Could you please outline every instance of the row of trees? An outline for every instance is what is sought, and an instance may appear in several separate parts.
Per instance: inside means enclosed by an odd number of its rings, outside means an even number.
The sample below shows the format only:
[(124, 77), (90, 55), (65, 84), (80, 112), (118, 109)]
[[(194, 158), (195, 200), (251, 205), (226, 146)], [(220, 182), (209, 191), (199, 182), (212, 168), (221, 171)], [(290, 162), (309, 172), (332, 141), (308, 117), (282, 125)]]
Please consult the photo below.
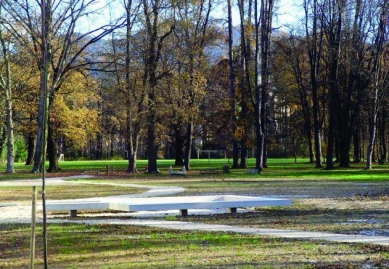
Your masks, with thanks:
[[(34, 163), (34, 172), (40, 171), (46, 152), (50, 163), (49, 171), (59, 171), (58, 153), (76, 157), (102, 158), (104, 146), (111, 157), (117, 148), (127, 152), (129, 172), (137, 172), (136, 161), (141, 151), (148, 160), (148, 172), (158, 172), (157, 160), (164, 149), (172, 148), (177, 165), (185, 165), (189, 171), (193, 149), (203, 147), (205, 143), (230, 152), (233, 168), (246, 167), (247, 150), (255, 149), (256, 167), (260, 172), (266, 165), (268, 156), (308, 155), (317, 167), (334, 168), (335, 162), (344, 167), (350, 166), (350, 154), (357, 163), (366, 155), (368, 169), (374, 158), (387, 159), (386, 109), (388, 80), (388, 0), (304, 0), (301, 7), (305, 14), (299, 23), (289, 27), (275, 28), (273, 21), (278, 12), (275, 0), (180, 0), (131, 0), (113, 1), (114, 6), (96, 7), (96, 0), (50, 1), (11, 1), (1, 0), (0, 5), (0, 44), (2, 48), (0, 78), (4, 116), (3, 137), (7, 144), (7, 172), (13, 172), (14, 144), (13, 132), (24, 137), (28, 150), (27, 160)], [(100, 23), (102, 13), (106, 19), (109, 9), (118, 19)], [(89, 18), (97, 27), (86, 27)], [(240, 15), (233, 19), (234, 10)]]
[[(349, 167), (351, 146), (353, 141), (354, 161), (360, 162), (363, 142), (361, 136), (366, 127), (368, 134), (368, 144), (366, 156), (367, 161), (366, 168), (371, 169), (377, 128), (380, 134), (380, 145), (379, 158), (385, 160), (387, 156), (386, 152), (385, 107), (387, 103), (388, 75), (388, 16), (389, 6), (388, 1), (312, 1), (304, 0), (303, 7), (305, 12), (304, 25), (305, 35), (297, 31), (287, 36), (282, 36), (275, 41), (275, 45), (279, 52), (277, 57), (281, 57), (284, 62), (282, 74), (288, 73), (293, 80), (295, 89), (298, 95), (304, 121), (307, 141), (312, 141), (313, 132), (314, 146), (310, 145), (309, 150), (312, 162), (315, 151), (316, 167), (322, 167), (322, 161), (323, 136), (326, 144), (325, 153), (326, 168), (330, 169), (334, 168), (334, 162), (338, 161), (340, 167)], [(381, 118), (381, 124), (379, 129), (377, 123), (377, 117)]]

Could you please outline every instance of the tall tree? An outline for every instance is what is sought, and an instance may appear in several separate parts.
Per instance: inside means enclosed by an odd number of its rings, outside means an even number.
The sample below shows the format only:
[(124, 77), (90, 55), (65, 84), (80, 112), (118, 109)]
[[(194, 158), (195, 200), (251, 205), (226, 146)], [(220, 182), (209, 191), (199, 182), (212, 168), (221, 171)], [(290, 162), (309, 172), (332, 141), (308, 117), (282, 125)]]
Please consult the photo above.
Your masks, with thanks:
[(373, 43), (372, 42), (371, 58), (369, 62), (370, 72), (370, 90), (369, 94), (370, 98), (369, 129), (369, 141), (367, 153), (366, 169), (372, 169), (372, 158), (374, 149), (374, 145), (376, 137), (377, 121), (377, 115), (379, 110), (380, 102), (382, 99), (381, 95), (387, 91), (388, 85), (384, 83), (384, 79), (387, 75), (383, 68), (384, 57), (387, 53), (386, 45), (388, 40), (388, 26), (389, 0), (385, 0), (377, 6), (377, 21)]
[(179, 51), (180, 67), (178, 68), (182, 74), (181, 76), (184, 80), (182, 86), (184, 101), (186, 109), (185, 118), (185, 127), (186, 131), (185, 140), (184, 163), (187, 170), (190, 170), (190, 160), (192, 147), (194, 127), (198, 113), (198, 106), (204, 94), (204, 83), (207, 71), (207, 60), (205, 52), (205, 47), (214, 44), (216, 36), (215, 32), (212, 28), (210, 15), (213, 9), (212, 6), (215, 0), (200, 0), (194, 1), (184, 0), (177, 5), (176, 20), (176, 26), (174, 32), (177, 39), (177, 48)]
[[(158, 173), (157, 162), (157, 155), (158, 149), (156, 128), (157, 130), (157, 101), (158, 81), (168, 74), (158, 72), (158, 68), (160, 63), (163, 46), (165, 40), (173, 31), (174, 27), (174, 23), (172, 20), (168, 21), (170, 15), (168, 11), (171, 9), (170, 2), (165, 0), (144, 0), (142, 1), (145, 24), (146, 40), (147, 39), (144, 71), (143, 86), (147, 91), (148, 104), (147, 135), (147, 148), (148, 170), (149, 173)], [(161, 17), (161, 15), (166, 15), (166, 17)], [(163, 23), (167, 23), (168, 25), (163, 25)]]
[[(137, 154), (139, 143), (141, 123), (140, 115), (143, 109), (144, 92), (143, 90), (140, 98), (136, 98), (134, 83), (131, 82), (131, 49), (132, 29), (135, 22), (140, 5), (140, 2), (137, 6), (133, 0), (126, 0), (124, 4), (126, 12), (126, 38), (125, 61), (125, 71), (126, 115), (126, 127), (127, 141), (128, 163), (128, 167), (127, 172), (133, 173), (137, 172), (136, 162), (137, 158)], [(132, 107), (136, 104), (138, 115), (134, 117)]]
[[(36, 172), (43, 168), (42, 159), (42, 149), (46, 146), (41, 143), (46, 140), (42, 138), (47, 136), (47, 130), (53, 130), (53, 126), (46, 128), (55, 95), (60, 88), (63, 82), (71, 72), (81, 71), (92, 62), (82, 57), (88, 47), (100, 40), (105, 36), (121, 26), (120, 23), (101, 26), (82, 33), (78, 33), (79, 27), (82, 19), (96, 15), (97, 10), (92, 7), (97, 0), (78, 0), (67, 2), (56, 0), (43, 0), (38, 3), (29, 1), (21, 2), (18, 1), (4, 0), (4, 8), (7, 12), (8, 17), (4, 25), (34, 57), (41, 74), (38, 128), (37, 141), (33, 171)], [(56, 148), (50, 147), (48, 153), (51, 171), (58, 171), (59, 167)], [(54, 145), (53, 141), (49, 141), (48, 145)], [(23, 32), (19, 31), (19, 27), (24, 28)], [(28, 38), (22, 34), (26, 33)], [(39, 16), (44, 19), (39, 20)], [(49, 134), (48, 139), (52, 138)]]
[(313, 117), (314, 129), (314, 136), (315, 154), (316, 168), (322, 168), (322, 143), (321, 138), (322, 124), (320, 118), (319, 88), (319, 79), (321, 67), (323, 44), (323, 13), (320, 12), (320, 8), (318, 0), (304, 0), (305, 22), (305, 35), (310, 66), (310, 80), (312, 91)]
[(240, 116), (241, 130), (240, 147), (241, 151), (240, 162), (240, 168), (246, 168), (247, 164), (247, 149), (249, 121), (248, 119), (249, 115), (248, 104), (248, 100), (253, 91), (252, 75), (254, 70), (254, 61), (252, 44), (253, 28), (252, 21), (253, 5), (253, 1), (247, 1), (239, 0), (238, 5), (240, 17), (240, 33), (241, 31), (240, 40), (240, 70), (241, 70), (239, 87), (240, 93)]
[[(1, 20), (0, 25), (0, 39), (1, 49), (2, 65), (3, 69), (0, 75), (0, 87), (3, 91), (5, 96), (6, 124), (7, 128), (7, 158), (6, 173), (15, 173), (14, 164), (15, 155), (14, 146), (14, 138), (13, 107), (13, 98), (12, 93), (13, 87), (12, 83), (11, 64), (9, 56), (10, 49), (10, 41), (7, 42), (5, 34), (3, 31), (3, 20)], [(0, 19), (2, 16), (2, 11), (0, 6)]]
[(235, 136), (237, 128), (236, 105), (236, 84), (235, 82), (236, 78), (234, 62), (233, 55), (233, 36), (232, 13), (232, 9), (231, 0), (228, 0), (227, 6), (228, 10), (228, 54), (229, 76), (229, 87), (230, 93), (231, 113), (231, 117), (232, 139), (232, 155), (233, 161), (232, 168), (239, 168), (239, 155), (238, 142)]
[(257, 168), (260, 169), (267, 166), (266, 138), (268, 134), (267, 124), (268, 118), (268, 113), (267, 109), (270, 91), (270, 58), (271, 50), (272, 26), (275, 0), (261, 0), (260, 17), (260, 56), (260, 92), (261, 96), (260, 111), (260, 119), (256, 119), (256, 121), (260, 120), (261, 131), (259, 133), (259, 137), (257, 136)]
[(325, 24), (324, 29), (326, 35), (326, 39), (328, 43), (328, 53), (330, 89), (330, 98), (328, 135), (326, 163), (326, 169), (334, 169), (334, 152), (336, 133), (338, 124), (340, 91), (339, 86), (339, 71), (341, 47), (342, 39), (343, 15), (345, 9), (346, 1), (342, 0), (329, 0), (327, 5), (323, 7), (323, 11), (327, 10), (324, 15), (324, 20)]
[[(118, 118), (121, 118), (118, 107), (119, 105), (123, 105), (124, 112), (122, 118), (124, 134), (128, 161), (127, 173), (137, 173), (137, 168), (136, 163), (140, 137), (142, 134), (141, 129), (142, 119), (141, 115), (144, 108), (145, 90), (136, 90), (143, 87), (138, 87), (139, 81), (139, 66), (136, 66), (137, 59), (135, 57), (137, 54), (136, 49), (141, 46), (136, 44), (135, 39), (141, 35), (133, 31), (133, 27), (138, 21), (139, 12), (142, 1), (127, 0), (123, 0), (122, 5), (125, 12), (125, 17), (126, 27), (124, 33), (113, 33), (110, 44), (112, 51), (108, 52), (106, 56), (113, 62), (112, 66), (102, 68), (104, 80), (103, 84), (107, 91), (107, 95), (119, 94), (122, 98), (118, 99), (112, 99), (112, 105), (111, 114), (116, 114)], [(106, 101), (105, 106), (109, 105)], [(113, 150), (111, 145), (111, 152)]]
[(308, 65), (308, 56), (305, 50), (305, 46), (303, 42), (303, 39), (290, 33), (290, 36), (282, 36), (276, 40), (276, 51), (278, 51), (277, 55), (281, 57), (276, 59), (273, 68), (274, 76), (279, 80), (286, 81), (288, 85), (286, 85), (282, 88), (293, 88), (297, 93), (302, 112), (304, 124), (304, 130), (308, 145), (309, 159), (312, 164), (314, 160), (312, 129), (312, 121), (311, 92), (308, 83), (309, 71), (307, 67)]
[[(362, 32), (367, 19), (364, 13), (366, 12), (365, 1), (361, 0), (356, 0), (354, 6), (354, 17), (346, 13), (345, 20), (344, 35), (344, 45), (346, 53), (344, 53), (340, 72), (344, 74), (340, 80), (341, 89), (339, 97), (338, 128), (339, 152), (339, 167), (350, 167), (350, 154), (351, 140), (358, 124), (357, 120), (359, 116), (362, 104), (361, 97), (366, 85), (366, 80), (363, 74), (365, 43), (366, 34)], [(356, 152), (358, 152), (359, 143), (354, 143), (356, 148)], [(348, 8), (353, 8), (350, 4)]]

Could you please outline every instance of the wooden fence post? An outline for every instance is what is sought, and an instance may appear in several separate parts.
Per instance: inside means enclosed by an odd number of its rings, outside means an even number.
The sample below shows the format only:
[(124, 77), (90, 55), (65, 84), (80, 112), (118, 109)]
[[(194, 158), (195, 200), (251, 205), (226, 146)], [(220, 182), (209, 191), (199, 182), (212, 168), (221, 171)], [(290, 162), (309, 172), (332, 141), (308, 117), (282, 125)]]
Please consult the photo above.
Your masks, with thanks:
[(32, 197), (32, 210), (31, 225), (31, 229), (30, 248), (30, 263), (29, 268), (32, 269), (34, 268), (35, 258), (35, 247), (36, 227), (36, 206), (37, 194), (37, 190), (36, 186), (33, 186), (32, 188), (33, 192)]

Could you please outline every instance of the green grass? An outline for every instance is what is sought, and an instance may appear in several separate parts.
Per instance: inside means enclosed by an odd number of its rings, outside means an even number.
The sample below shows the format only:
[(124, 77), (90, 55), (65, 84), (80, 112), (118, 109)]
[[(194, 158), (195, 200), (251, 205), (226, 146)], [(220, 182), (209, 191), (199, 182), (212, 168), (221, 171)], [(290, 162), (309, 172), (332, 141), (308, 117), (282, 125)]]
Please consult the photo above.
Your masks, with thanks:
[[(389, 165), (375, 165), (373, 169), (369, 171), (365, 170), (363, 163), (357, 164), (352, 164), (350, 168), (339, 168), (332, 170), (320, 169), (314, 168), (314, 164), (310, 164), (307, 159), (298, 159), (296, 164), (294, 159), (269, 159), (268, 163), (269, 167), (263, 170), (260, 175), (254, 175), (246, 174), (246, 169), (230, 169), (231, 173), (227, 174), (222, 174), (222, 167), (226, 165), (231, 165), (231, 160), (227, 159), (193, 159), (191, 162), (191, 169), (186, 177), (201, 177), (199, 174), (199, 169), (212, 168), (219, 170), (219, 174), (214, 175), (210, 174), (202, 175), (202, 177), (213, 178), (265, 179), (277, 179), (328, 180), (350, 180), (354, 181), (359, 180), (388, 180)], [(106, 160), (102, 161), (67, 161), (60, 163), (61, 168), (63, 173), (82, 173), (86, 172), (92, 174), (98, 171), (104, 174), (107, 165), (113, 166), (116, 172), (125, 172), (129, 163), (125, 160)], [(31, 174), (32, 166), (26, 166), (22, 163), (15, 163), (16, 174), (11, 175), (4, 173), (0, 173), (0, 180), (5, 180), (11, 178), (40, 178), (39, 174)], [(168, 166), (174, 166), (174, 160), (158, 160), (158, 167), (162, 173), (154, 176), (154, 178), (162, 178), (168, 176)], [(138, 170), (142, 172), (147, 165), (147, 160), (139, 160), (137, 163)], [(255, 165), (255, 159), (248, 159), (248, 167), (252, 169)], [(136, 177), (148, 177), (150, 176), (139, 172)], [(0, 170), (5, 171), (5, 164), (0, 164)]]
[[(111, 186), (107, 187), (107, 185), (83, 184), (76, 184), (74, 185), (52, 185), (46, 186), (46, 198), (50, 200), (65, 199), (89, 198), (94, 197), (101, 197), (113, 195), (129, 194), (133, 194), (140, 193), (145, 191), (145, 189), (125, 187), (121, 186)], [(0, 203), (14, 202), (18, 202), (31, 200), (32, 194), (31, 187), (27, 186), (4, 186), (0, 188)]]
[[(160, 174), (152, 175), (144, 173), (126, 174), (127, 161), (85, 161), (60, 163), (64, 174), (82, 174), (86, 171), (105, 170), (106, 165), (114, 165), (115, 173), (110, 175), (89, 173), (97, 177), (92, 179), (77, 179), (72, 181), (79, 184), (47, 186), (47, 196), (52, 199), (78, 198), (140, 192), (145, 190), (111, 185), (115, 183), (133, 183), (146, 185), (179, 186), (187, 188), (186, 192), (177, 195), (233, 194), (258, 195), (307, 195), (306, 199), (295, 199), (292, 207), (259, 208), (255, 212), (233, 215), (197, 216), (189, 215), (186, 219), (179, 216), (165, 216), (163, 220), (174, 221), (181, 220), (199, 222), (264, 228), (295, 229), (314, 231), (326, 231), (355, 234), (363, 230), (385, 232), (389, 218), (387, 206), (389, 189), (388, 182), (388, 165), (376, 165), (372, 171), (364, 171), (364, 164), (353, 164), (352, 168), (331, 170), (317, 169), (303, 158), (296, 163), (290, 159), (270, 159), (268, 167), (259, 175), (248, 175), (245, 169), (237, 169), (228, 174), (221, 174), (223, 165), (229, 165), (226, 159), (193, 160), (188, 175), (177, 177), (168, 174), (168, 167), (174, 164), (174, 160), (158, 160)], [(225, 233), (178, 231), (132, 226), (114, 225), (49, 224), (48, 237), (50, 268), (227, 268), (387, 268), (389, 264), (388, 247), (359, 244), (333, 243), (328, 242), (271, 238), (262, 236)], [(0, 268), (27, 268), (29, 259), (29, 225), (19, 224), (0, 224)], [(0, 187), (0, 204), (13, 201), (31, 203), (31, 187)], [(31, 168), (17, 163), (16, 168), (17, 174), (0, 173), (0, 182), (8, 179), (37, 178), (41, 176), (29, 173)], [(42, 250), (41, 227), (38, 227), (37, 248), (37, 267), (42, 268)], [(206, 168), (217, 168), (221, 173), (201, 175), (199, 170)], [(138, 161), (138, 168), (142, 169), (147, 165), (147, 161)], [(249, 167), (254, 167), (254, 159), (249, 159)], [(119, 215), (116, 218), (128, 218)], [(5, 169), (4, 163), (0, 168)]]
[[(374, 261), (376, 267), (387, 265), (387, 248), (362, 245), (304, 241), (263, 237), (254, 235), (247, 235), (228, 233), (173, 231), (133, 226), (101, 225), (53, 224), (48, 227), (49, 264), (51, 268), (197, 268), (201, 267), (224, 268), (319, 268), (314, 265), (320, 265), (326, 268), (332, 266), (340, 266), (350, 268), (358, 268), (368, 260)], [(0, 260), (0, 268), (28, 268), (29, 225), (5, 225), (0, 228), (0, 257), (8, 257)], [(39, 269), (42, 265), (42, 239), (38, 235), (36, 265)]]

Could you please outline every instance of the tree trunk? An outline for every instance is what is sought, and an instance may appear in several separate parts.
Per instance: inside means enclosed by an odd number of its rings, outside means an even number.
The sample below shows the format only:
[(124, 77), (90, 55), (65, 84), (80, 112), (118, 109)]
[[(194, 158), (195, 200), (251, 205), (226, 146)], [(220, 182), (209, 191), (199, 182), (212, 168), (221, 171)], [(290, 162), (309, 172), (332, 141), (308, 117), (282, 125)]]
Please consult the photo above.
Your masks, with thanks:
[(39, 114), (38, 119), (38, 123), (37, 138), (34, 156), (34, 164), (32, 172), (37, 173), (44, 169), (44, 163), (42, 163), (42, 157), (43, 159), (42, 153), (46, 151), (43, 147), (48, 146), (45, 144), (41, 144), (47, 141), (47, 127), (49, 111), (48, 112), (49, 102), (50, 98), (48, 98), (48, 94), (45, 90), (48, 84), (48, 78), (49, 76), (45, 70), (41, 70), (40, 75), (41, 76), (40, 80), (40, 92), (38, 112)]
[(307, 95), (305, 91), (306, 90), (300, 89), (300, 99), (302, 106), (303, 113), (304, 119), (304, 127), (306, 138), (308, 143), (309, 157), (310, 163), (314, 163), (314, 156), (312, 140), (312, 129), (311, 118), (311, 114), (307, 98)]
[(229, 82), (230, 94), (231, 112), (232, 146), (232, 153), (233, 163), (231, 169), (235, 169), (239, 167), (239, 161), (238, 142), (235, 137), (235, 135), (237, 128), (236, 108), (235, 83), (235, 70), (233, 62), (233, 48), (232, 15), (231, 0), (228, 0), (228, 31), (229, 35), (228, 44), (229, 66)]
[[(140, 130), (139, 123), (135, 123), (133, 130), (132, 129), (130, 119), (129, 117), (127, 120), (127, 141), (128, 161), (128, 167), (127, 172), (130, 173), (136, 173), (138, 172), (136, 163), (137, 159), (137, 155), (139, 143), (139, 134)], [(129, 107), (128, 110), (130, 109)]]
[(376, 115), (377, 107), (377, 100), (378, 90), (377, 88), (374, 92), (374, 96), (373, 97), (371, 111), (369, 119), (369, 142), (367, 150), (366, 169), (368, 170), (372, 169), (373, 156), (375, 140), (376, 132), (376, 123), (377, 113)]
[(261, 53), (261, 88), (262, 92), (261, 105), (261, 113), (260, 117), (262, 132), (261, 130), (262, 135), (260, 138), (261, 151), (260, 155), (262, 158), (262, 167), (265, 168), (267, 167), (266, 138), (268, 133), (268, 124), (267, 120), (268, 114), (268, 105), (270, 85), (269, 80), (269, 66), (271, 47), (272, 21), (273, 16), (274, 0), (261, 0), (261, 31), (260, 35)]
[(35, 138), (33, 134), (34, 133), (29, 132), (27, 135), (26, 141), (27, 147), (27, 153), (26, 164), (24, 165), (32, 165), (33, 163), (34, 158), (35, 142)]
[(244, 127), (243, 125), (244, 132), (240, 141), (241, 154), (240, 159), (240, 163), (239, 167), (242, 168), (246, 168), (247, 166), (247, 135), (248, 131), (247, 131), (249, 127), (247, 126), (248, 118), (248, 107), (246, 99), (248, 94), (244, 91), (247, 91), (246, 86), (246, 85), (251, 82), (246, 78), (245, 82), (242, 88), (242, 93), (241, 100), (242, 98), (241, 105), (241, 117), (243, 120)]
[(139, 143), (139, 137), (140, 129), (139, 122), (135, 122), (134, 127), (132, 124), (132, 115), (130, 111), (131, 107), (127, 106), (127, 134), (126, 138), (127, 142), (128, 161), (128, 165), (127, 172), (130, 173), (136, 173), (138, 172), (136, 162)]
[(14, 148), (14, 142), (13, 127), (12, 110), (12, 106), (11, 93), (7, 93), (6, 108), (6, 112), (7, 132), (7, 165), (6, 172), (9, 173), (15, 173), (14, 164), (15, 155)]
[(353, 162), (356, 163), (360, 163), (361, 161), (361, 136), (360, 131), (361, 133), (361, 126), (360, 121), (358, 118), (356, 122), (356, 127), (354, 128), (353, 135), (354, 154), (354, 158)]
[(152, 6), (150, 8), (148, 1), (144, 0), (142, 1), (146, 27), (146, 31), (149, 43), (146, 49), (148, 49), (145, 64), (143, 84), (144, 84), (144, 88), (148, 90), (148, 115), (147, 119), (148, 127), (147, 147), (148, 169), (148, 173), (158, 173), (157, 164), (157, 156), (158, 148), (156, 144), (156, 130), (157, 110), (156, 106), (157, 100), (156, 91), (158, 80), (162, 79), (162, 76), (157, 76), (158, 68), (161, 57), (161, 52), (164, 40), (173, 32), (174, 28), (172, 24), (170, 28), (165, 34), (160, 35), (160, 24), (159, 17), (161, 10), (161, 0), (156, 0), (152, 2)]
[(148, 108), (149, 106), (148, 115), (148, 126), (147, 149), (148, 169), (148, 173), (149, 173), (153, 174), (158, 173), (157, 162), (157, 156), (156, 133), (156, 113), (155, 100), (156, 102), (155, 95), (155, 88), (154, 83), (152, 83), (149, 94), (148, 93), (149, 101)]
[(382, 111), (382, 113), (380, 113), (380, 122), (378, 130), (380, 139), (379, 138), (380, 143), (379, 147), (380, 151), (379, 158), (383, 160), (386, 160), (387, 158), (387, 154), (386, 135), (386, 108), (387, 107), (383, 106)]
[(184, 155), (185, 160), (184, 163), (186, 170), (190, 171), (190, 162), (192, 149), (193, 133), (193, 121), (191, 116), (190, 118), (187, 127), (186, 145), (185, 150), (185, 157)]
[(110, 136), (110, 157), (111, 159), (114, 155), (114, 133), (111, 133)]
[(48, 126), (47, 146), (47, 155), (49, 163), (49, 166), (47, 172), (54, 173), (56, 173), (60, 171), (61, 170), (59, 164), (57, 150), (55, 141), (53, 135), (53, 127), (51, 123), (49, 121)]
[[(332, 86), (331, 92), (330, 113), (329, 120), (328, 135), (327, 148), (326, 165), (326, 169), (334, 169), (334, 153), (336, 134), (337, 121), (338, 113), (338, 90), (337, 86)], [(332, 82), (335, 83), (337, 82)]]
[(176, 129), (175, 127), (175, 165), (178, 166), (182, 166), (184, 165), (183, 146), (183, 141), (181, 136), (181, 132), (178, 126)]
[[(131, 47), (132, 29), (133, 23), (132, 14), (133, 2), (134, 1), (130, 0), (125, 3), (126, 15), (126, 39), (125, 72), (126, 106), (126, 135), (128, 158), (128, 164), (127, 173), (136, 173), (138, 172), (136, 163), (137, 159), (137, 155), (139, 143), (140, 129), (140, 121), (138, 117), (133, 118), (132, 107), (135, 103), (132, 99), (131, 92), (131, 82), (130, 78), (131, 70)], [(141, 100), (139, 105), (138, 103), (138, 113), (142, 109)], [(113, 41), (113, 46), (115, 43)], [(119, 77), (118, 80), (119, 83)]]
[(380, 79), (382, 79), (381, 69), (382, 65), (382, 60), (384, 53), (384, 49), (387, 31), (387, 15), (388, 11), (387, 9), (388, 1), (385, 0), (381, 7), (380, 19), (374, 44), (373, 45), (372, 57), (373, 61), (371, 73), (371, 83), (372, 87), (371, 98), (371, 109), (369, 117), (369, 143), (367, 153), (366, 169), (372, 169), (372, 162), (374, 147), (376, 133), (377, 123), (377, 116), (379, 103), (380, 85)]
[[(323, 33), (322, 29), (319, 29), (318, 23), (324, 18), (320, 17), (318, 10), (318, 5), (317, 0), (314, 0), (312, 8), (313, 8), (313, 14), (310, 14), (310, 1), (304, 1), (305, 17), (305, 31), (307, 43), (307, 48), (309, 57), (310, 67), (310, 75), (312, 91), (313, 117), (314, 139), (315, 156), (316, 164), (316, 168), (322, 168), (322, 148), (321, 133), (322, 125), (320, 119), (319, 89), (319, 73), (321, 65), (321, 55), (322, 49)], [(310, 19), (312, 19), (312, 26), (309, 25)], [(320, 22), (319, 25), (323, 25)]]
[(332, 18), (329, 25), (325, 30), (329, 44), (329, 68), (330, 76), (329, 74), (330, 84), (330, 110), (328, 132), (328, 134), (326, 164), (326, 169), (334, 169), (334, 157), (335, 159), (334, 151), (339, 120), (338, 119), (340, 111), (339, 108), (339, 66), (341, 46), (341, 37), (342, 29), (344, 4), (336, 3), (331, 7), (331, 14), (328, 15)]
[(255, 119), (256, 117), (255, 123), (256, 143), (256, 170), (257, 168), (260, 172), (263, 168), (263, 146), (262, 141), (263, 143), (262, 135), (263, 137), (260, 119), (260, 107), (259, 102), (255, 109)]
[(7, 134), (5, 130), (4, 131), (4, 127), (0, 127), (0, 156), (2, 156), (4, 149), (5, 142), (7, 138)]
[[(252, 57), (251, 54), (252, 54), (251, 41), (247, 36), (251, 34), (251, 29), (252, 4), (250, 0), (246, 13), (245, 8), (244, 1), (240, 0), (238, 3), (240, 15), (241, 29), (241, 43), (240, 47), (241, 55), (241, 59), (240, 63), (242, 71), (242, 76), (240, 90), (241, 90), (240, 99), (241, 97), (240, 106), (241, 108), (240, 117), (242, 120), (242, 126), (241, 127), (244, 131), (240, 140), (240, 147), (241, 151), (240, 155), (241, 159), (239, 167), (242, 168), (247, 168), (247, 146), (248, 112), (248, 98), (252, 91), (252, 87), (250, 77), (250, 73)], [(245, 19), (245, 14), (247, 14), (247, 19)]]
[(240, 156), (241, 155), (240, 159), (241, 159), (239, 168), (247, 168), (247, 145), (246, 140), (247, 139), (243, 138), (241, 140), (241, 152)]
[(5, 101), (6, 118), (7, 132), (7, 160), (6, 173), (15, 173), (14, 166), (14, 160), (15, 156), (14, 147), (14, 136), (13, 129), (12, 108), (13, 110), (12, 103), (12, 89), (11, 72), (8, 54), (8, 50), (3, 36), (2, 27), (0, 29), (0, 39), (2, 47), (2, 54), (6, 70), (6, 78), (1, 80), (5, 83), (2, 87), (5, 93), (6, 100)]

